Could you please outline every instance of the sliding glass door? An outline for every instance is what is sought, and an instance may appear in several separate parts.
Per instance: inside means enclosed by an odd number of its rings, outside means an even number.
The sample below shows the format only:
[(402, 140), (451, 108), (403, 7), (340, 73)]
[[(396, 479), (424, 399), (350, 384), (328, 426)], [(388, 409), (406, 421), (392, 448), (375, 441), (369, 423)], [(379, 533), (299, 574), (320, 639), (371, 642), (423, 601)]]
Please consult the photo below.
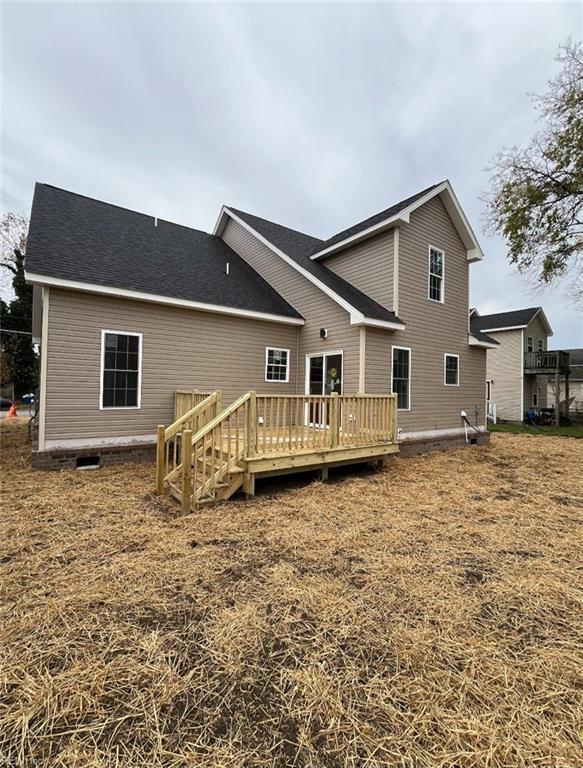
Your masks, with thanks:
[[(308, 394), (316, 396), (321, 395), (329, 395), (333, 393), (342, 394), (342, 370), (343, 360), (342, 353), (330, 353), (332, 354), (314, 355), (308, 356), (306, 373)], [(309, 424), (324, 426), (329, 423), (328, 409), (319, 403), (310, 404), (306, 417)]]

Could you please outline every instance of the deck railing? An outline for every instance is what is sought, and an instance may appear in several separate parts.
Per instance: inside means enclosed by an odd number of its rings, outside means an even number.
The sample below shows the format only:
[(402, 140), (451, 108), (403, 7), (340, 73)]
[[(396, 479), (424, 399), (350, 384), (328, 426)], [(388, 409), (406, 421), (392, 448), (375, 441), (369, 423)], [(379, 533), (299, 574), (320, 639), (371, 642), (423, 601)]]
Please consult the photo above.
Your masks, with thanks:
[(381, 442), (396, 442), (396, 395), (290, 395), (274, 396), (261, 394), (256, 397), (258, 419), (256, 453), (275, 453), (293, 450), (334, 448), (345, 446), (356, 446)]
[(538, 351), (528, 352), (524, 354), (524, 367), (526, 371), (530, 370), (545, 371), (551, 372), (558, 371), (569, 370), (569, 353), (563, 351), (542, 350)]
[(262, 456), (282, 453), (321, 452), (344, 448), (370, 446), (397, 442), (397, 395), (265, 395), (248, 392), (219, 413), (220, 394), (217, 390), (181, 416), (170, 427), (158, 426), (157, 490), (160, 494), (167, 483), (180, 500), (184, 511), (200, 503), (227, 496), (246, 482), (245, 461)]
[(175, 421), (194, 408), (212, 394), (214, 392), (202, 392), (196, 389), (191, 390), (179, 390), (175, 391), (174, 404), (174, 421)]
[(487, 421), (492, 421), (495, 425), (497, 422), (497, 418), (496, 403), (491, 400), (486, 400), (486, 415)]

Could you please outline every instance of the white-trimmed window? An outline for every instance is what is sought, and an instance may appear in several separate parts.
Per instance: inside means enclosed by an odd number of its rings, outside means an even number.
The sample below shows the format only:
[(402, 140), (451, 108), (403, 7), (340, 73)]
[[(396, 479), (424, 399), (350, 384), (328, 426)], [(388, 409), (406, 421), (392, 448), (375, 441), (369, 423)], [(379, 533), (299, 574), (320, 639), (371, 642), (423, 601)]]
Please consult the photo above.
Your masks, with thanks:
[(100, 409), (136, 409), (141, 407), (142, 334), (122, 331), (102, 330), (101, 351)]
[(538, 351), (540, 352), (544, 351), (544, 340), (539, 338), (538, 341)]
[(444, 251), (429, 245), (429, 270), (428, 293), (428, 298), (433, 301), (443, 303), (444, 299)]
[(274, 382), (285, 383), (289, 382), (289, 374), (290, 352), (288, 349), (271, 348), (266, 347), (266, 359), (265, 382)]
[(411, 352), (410, 348), (392, 346), (392, 366), (391, 391), (397, 395), (397, 406), (398, 410), (411, 410)]
[(444, 382), (445, 386), (459, 386), (459, 355), (456, 354), (444, 353)]
[(533, 352), (534, 350), (534, 346), (533, 337), (531, 336), (527, 336), (527, 352)]
[(536, 408), (538, 408), (539, 404), (539, 388), (537, 383), (535, 379), (532, 386), (533, 387), (532, 392), (532, 406)]

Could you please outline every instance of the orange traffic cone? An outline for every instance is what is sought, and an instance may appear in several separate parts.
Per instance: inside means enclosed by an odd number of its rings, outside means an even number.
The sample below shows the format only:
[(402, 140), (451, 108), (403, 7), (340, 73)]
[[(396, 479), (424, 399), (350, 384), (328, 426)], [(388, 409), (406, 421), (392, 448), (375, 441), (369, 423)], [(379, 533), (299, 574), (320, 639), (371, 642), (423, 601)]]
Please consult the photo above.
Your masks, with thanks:
[(7, 414), (7, 418), (17, 417), (17, 413), (16, 404), (14, 403), (13, 402)]

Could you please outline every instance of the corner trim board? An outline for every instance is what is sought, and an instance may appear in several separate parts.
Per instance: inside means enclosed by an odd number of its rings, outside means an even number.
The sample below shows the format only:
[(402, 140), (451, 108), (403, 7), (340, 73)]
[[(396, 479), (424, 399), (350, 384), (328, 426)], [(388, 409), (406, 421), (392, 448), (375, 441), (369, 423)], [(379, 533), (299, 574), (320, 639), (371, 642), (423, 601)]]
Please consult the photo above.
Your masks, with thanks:
[(48, 286), (43, 286), (42, 291), (42, 320), (41, 343), (40, 391), (39, 396), (40, 403), (38, 437), (38, 450), (44, 450), (45, 446), (46, 424), (46, 404), (47, 382), (48, 354), (48, 336), (49, 314), (49, 300), (50, 290)]
[(399, 301), (399, 257), (400, 235), (400, 227), (398, 226), (394, 228), (393, 278), (393, 312), (398, 315)]
[(359, 393), (365, 393), (366, 389), (366, 326), (360, 326), (359, 339)]

